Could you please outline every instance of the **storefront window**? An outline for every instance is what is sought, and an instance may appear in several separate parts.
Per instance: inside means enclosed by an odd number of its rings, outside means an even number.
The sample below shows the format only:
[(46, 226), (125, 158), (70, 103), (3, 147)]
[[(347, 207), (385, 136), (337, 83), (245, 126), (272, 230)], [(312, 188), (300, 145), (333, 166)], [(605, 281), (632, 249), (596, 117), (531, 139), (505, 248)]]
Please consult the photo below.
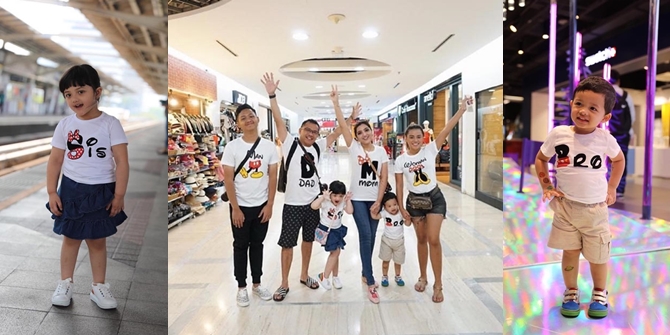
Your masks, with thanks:
[(503, 130), (503, 86), (498, 86), (476, 93), (477, 119), (477, 128), (479, 136), (477, 143), (477, 154), (476, 158), (477, 162), (476, 179), (476, 197), (481, 200), (502, 210), (503, 176), (503, 166), (502, 159), (504, 135)]

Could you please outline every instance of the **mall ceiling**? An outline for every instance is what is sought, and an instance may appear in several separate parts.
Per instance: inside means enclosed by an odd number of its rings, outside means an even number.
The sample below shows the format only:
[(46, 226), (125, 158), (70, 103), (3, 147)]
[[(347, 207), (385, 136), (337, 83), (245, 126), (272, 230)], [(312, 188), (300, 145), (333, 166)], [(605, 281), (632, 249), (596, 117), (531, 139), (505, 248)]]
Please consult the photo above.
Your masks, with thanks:
[[(461, 60), (501, 36), (501, 12), (498, 0), (459, 1), (427, 0), (417, 3), (404, 0), (345, 0), (335, 1), (285, 0), (223, 1), (199, 10), (169, 16), (169, 46), (211, 69), (226, 75), (252, 91), (266, 95), (260, 80), (264, 72), (273, 72), (280, 81), (279, 103), (302, 116), (321, 118), (334, 117), (329, 101), (330, 84), (338, 84), (343, 95), (341, 101), (348, 115), (347, 102), (363, 104), (365, 116), (377, 115), (386, 107), (423, 85)], [(362, 33), (372, 29), (378, 32), (377, 38), (364, 38)], [(294, 33), (306, 33), (307, 40), (294, 39)]]
[(168, 10), (168, 14), (170, 15), (188, 12), (194, 10), (199, 9), (218, 2), (222, 0), (167, 0)]
[[(523, 96), (524, 79), (541, 69), (548, 67), (549, 39), (543, 39), (543, 34), (549, 34), (549, 8), (550, 0), (525, 0), (526, 6), (522, 8), (517, 6), (514, 11), (507, 11), (507, 19), (504, 23), (503, 33), (504, 37), (504, 95)], [(583, 45), (589, 54), (598, 50), (589, 50), (589, 44), (611, 38), (633, 27), (643, 25), (648, 22), (649, 12), (649, 0), (582, 0), (577, 2), (577, 30), (583, 35)], [(566, 52), (569, 47), (569, 26), (568, 22), (570, 1), (558, 1), (557, 48), (557, 59), (567, 58)], [(630, 78), (622, 75), (622, 82), (629, 82), (629, 87), (644, 87), (644, 75), (640, 76), (640, 71), (636, 69)], [(667, 12), (670, 8), (670, 0), (660, 0), (661, 12)], [(567, 69), (557, 67), (556, 72), (563, 71), (567, 73)], [(511, 30), (509, 25), (515, 25), (517, 32)], [(518, 54), (518, 50), (523, 50), (523, 55)], [(646, 40), (647, 36), (639, 36)]]
[[(157, 94), (167, 94), (167, 20), (166, 15), (168, 3), (164, 0), (70, 0), (64, 3), (45, 0), (39, 0), (35, 2), (57, 3), (79, 9), (108, 42), (112, 44), (119, 53)], [(0, 8), (0, 36), (6, 41), (10, 41), (32, 52), (32, 58), (43, 57), (48, 58), (62, 65), (61, 70), (74, 63), (84, 63), (82, 59), (72, 54), (45, 36), (35, 33), (30, 27), (8, 12)], [(104, 69), (100, 69), (103, 78), (109, 84), (123, 87), (123, 83), (119, 83), (104, 75)]]

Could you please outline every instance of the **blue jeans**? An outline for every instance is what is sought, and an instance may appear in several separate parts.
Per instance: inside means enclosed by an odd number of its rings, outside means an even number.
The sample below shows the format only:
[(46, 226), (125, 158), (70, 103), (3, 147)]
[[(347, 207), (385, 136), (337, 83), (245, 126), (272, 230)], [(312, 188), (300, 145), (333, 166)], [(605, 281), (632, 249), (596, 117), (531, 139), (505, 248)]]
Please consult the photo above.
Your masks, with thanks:
[(360, 253), (362, 265), (362, 274), (366, 279), (368, 285), (372, 285), (375, 283), (372, 266), (372, 257), (378, 224), (378, 220), (372, 219), (370, 215), (370, 207), (373, 205), (374, 201), (352, 201), (354, 211), (353, 213), (353, 217), (358, 229), (359, 235)]

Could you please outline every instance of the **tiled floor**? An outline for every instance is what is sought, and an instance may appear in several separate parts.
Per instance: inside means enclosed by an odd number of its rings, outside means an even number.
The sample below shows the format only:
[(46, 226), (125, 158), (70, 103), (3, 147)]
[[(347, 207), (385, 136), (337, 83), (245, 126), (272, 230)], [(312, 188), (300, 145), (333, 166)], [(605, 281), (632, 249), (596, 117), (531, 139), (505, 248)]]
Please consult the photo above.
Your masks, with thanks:
[[(53, 223), (44, 205), (48, 199), (45, 187), (0, 212), (0, 326), (0, 334), (64, 334), (165, 334), (167, 330), (167, 234), (165, 230), (165, 215), (167, 208), (163, 181), (167, 179), (166, 158), (155, 153), (164, 141), (163, 126), (156, 126), (128, 134), (131, 174), (125, 205), (129, 219), (119, 227), (119, 232), (108, 240), (108, 258), (107, 279), (119, 304), (117, 310), (105, 311), (100, 309), (87, 297), (92, 279), (86, 245), (82, 243), (75, 272), (75, 292), (72, 304), (66, 308), (52, 306), (50, 299), (60, 274), (59, 262), (61, 237), (51, 231)], [(0, 188), (4, 188), (6, 183), (14, 184), (22, 180), (24, 189), (43, 180), (47, 164), (42, 164), (26, 170), (0, 177)]]
[(610, 293), (610, 316), (601, 320), (591, 320), (586, 315), (586, 308), (593, 287), (587, 261), (581, 261), (579, 285), (583, 312), (577, 319), (566, 319), (560, 315), (560, 303), (564, 289), (560, 264), (561, 252), (547, 247), (546, 243), (551, 226), (553, 214), (547, 203), (540, 202), (539, 185), (534, 177), (527, 175), (523, 194), (517, 193), (520, 170), (509, 160), (505, 160), (504, 237), (504, 309), (506, 321), (504, 331), (508, 334), (670, 334), (670, 276), (668, 268), (670, 261), (670, 222), (659, 219), (641, 221), (638, 214), (610, 208), (610, 225), (613, 236), (608, 289)]
[[(448, 216), (441, 231), (443, 250), (443, 277), (445, 301), (438, 305), (431, 301), (432, 289), (430, 284), (424, 293), (414, 291), (413, 286), (419, 275), (416, 252), (416, 237), (412, 227), (405, 229), (407, 256), (402, 272), (407, 285), (400, 288), (393, 283), (388, 287), (379, 287), (381, 302), (378, 306), (369, 302), (360, 279), (361, 266), (358, 251), (357, 230), (351, 216), (345, 215), (343, 223), (350, 228), (346, 238), (347, 244), (340, 257), (340, 274), (345, 288), (338, 290), (312, 290), (298, 283), (301, 259), (300, 250), (295, 248), (292, 270), (289, 277), (290, 291), (284, 302), (263, 301), (250, 294), (251, 306), (239, 308), (235, 303), (236, 287), (232, 272), (232, 239), (227, 206), (221, 203), (209, 212), (170, 230), (168, 235), (169, 245), (168, 285), (169, 297), (168, 334), (437, 334), (501, 334), (503, 326), (502, 289), (501, 211), (489, 206), (461, 193), (452, 187), (440, 185), (448, 204)], [(283, 194), (278, 194), (264, 249), (263, 285), (273, 292), (279, 285), (281, 280), (278, 241)], [(335, 177), (348, 183), (349, 174), (347, 154), (326, 154), (318, 172), (329, 182)], [(314, 244), (309, 273), (312, 277), (323, 270), (327, 255), (322, 247)], [(374, 272), (378, 279), (381, 274), (381, 262), (378, 258), (378, 240), (373, 255)], [(429, 283), (434, 283), (429, 263)]]

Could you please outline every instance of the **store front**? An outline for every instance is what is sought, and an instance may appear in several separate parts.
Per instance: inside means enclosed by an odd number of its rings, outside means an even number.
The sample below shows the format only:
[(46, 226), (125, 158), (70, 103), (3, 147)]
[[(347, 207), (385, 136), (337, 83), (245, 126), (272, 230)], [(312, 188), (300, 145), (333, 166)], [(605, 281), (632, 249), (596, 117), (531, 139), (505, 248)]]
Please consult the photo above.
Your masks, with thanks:
[(476, 151), (476, 175), (475, 196), (477, 199), (502, 210), (503, 180), (503, 166), (502, 155), (504, 134), (503, 123), (503, 86), (501, 85), (489, 89), (478, 92), (475, 95), (477, 109), (476, 116), (477, 138)]
[(402, 150), (402, 142), (398, 143), (397, 139), (398, 131), (397, 133), (398, 122), (398, 107), (389, 112), (378, 116), (377, 128), (380, 129), (379, 140), (386, 151), (389, 159), (393, 160), (397, 158), (397, 156), (401, 154)]

